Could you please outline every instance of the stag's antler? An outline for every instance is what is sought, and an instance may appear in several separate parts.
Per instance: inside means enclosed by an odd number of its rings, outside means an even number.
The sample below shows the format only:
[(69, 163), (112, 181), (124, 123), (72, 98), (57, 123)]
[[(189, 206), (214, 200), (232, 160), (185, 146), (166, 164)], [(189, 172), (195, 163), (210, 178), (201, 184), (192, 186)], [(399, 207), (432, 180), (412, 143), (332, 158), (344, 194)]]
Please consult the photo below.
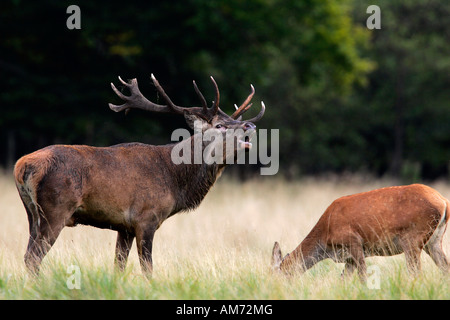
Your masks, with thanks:
[(168, 113), (183, 114), (185, 110), (196, 113), (210, 119), (219, 111), (219, 90), (217, 84), (211, 76), (211, 78), (216, 90), (216, 98), (212, 107), (208, 108), (204, 97), (198, 88), (194, 80), (194, 88), (200, 99), (202, 104), (202, 108), (196, 107), (188, 107), (188, 108), (175, 105), (159, 83), (153, 74), (151, 74), (151, 78), (157, 90), (167, 104), (163, 105), (157, 104), (150, 101), (141, 93), (138, 86), (137, 79), (133, 79), (128, 82), (126, 82), (119, 77), (119, 81), (130, 90), (131, 96), (126, 96), (117, 89), (113, 83), (111, 83), (112, 90), (126, 103), (119, 105), (109, 104), (110, 109), (116, 112), (124, 111), (126, 112), (133, 108), (154, 112)]
[(258, 115), (250, 119), (246, 120), (246, 121), (255, 123), (256, 122), (260, 120), (263, 116), (265, 112), (265, 105), (263, 101), (261, 101), (261, 110), (258, 114)]
[(251, 87), (252, 92), (250, 94), (241, 105), (241, 106), (237, 108), (237, 107), (235, 104), (236, 110), (231, 116), (234, 119), (236, 119), (244, 113), (250, 108), (252, 104), (250, 102), (255, 92), (253, 85), (250, 85)]
[(127, 96), (123, 95), (115, 86), (112, 82), (111, 86), (113, 90), (122, 100), (126, 101), (124, 104), (120, 105), (109, 104), (110, 109), (116, 112), (119, 112), (124, 110), (128, 111), (128, 110), (133, 108), (138, 109), (142, 109), (147, 111), (168, 113), (174, 111), (170, 107), (153, 103), (143, 96), (138, 87), (137, 79), (132, 79), (129, 83), (122, 80), (120, 76), (118, 78), (120, 82), (130, 90), (131, 95)]
[[(241, 119), (243, 114), (248, 110), (249, 110), (252, 105), (250, 102), (253, 97), (255, 93), (255, 89), (252, 84), (251, 87), (251, 92), (249, 95), (241, 105), (241, 106), (237, 107), (237, 105), (235, 105), (236, 110), (231, 116), (231, 118), (236, 119)], [(263, 102), (261, 102), (262, 107), (260, 113), (256, 116), (246, 121), (252, 122), (256, 122), (260, 120), (263, 116), (265, 112), (265, 106)]]
[[(119, 77), (119, 81), (130, 90), (131, 95), (127, 96), (123, 94), (111, 83), (111, 86), (113, 90), (125, 103), (121, 105), (115, 105), (110, 103), (109, 106), (113, 111), (118, 112), (125, 110), (126, 114), (131, 108), (140, 109), (153, 112), (184, 114), (185, 111), (188, 110), (201, 116), (208, 120), (212, 119), (218, 112), (225, 114), (219, 107), (220, 99), (220, 94), (218, 86), (213, 77), (210, 77), (215, 89), (215, 99), (212, 106), (208, 108), (206, 100), (194, 81), (193, 82), (194, 88), (200, 99), (202, 107), (183, 107), (175, 105), (166, 93), (153, 74), (151, 74), (151, 78), (157, 90), (165, 101), (167, 105), (162, 105), (154, 103), (145, 98), (140, 91), (138, 86), (137, 79), (133, 79), (128, 82), (126, 82)], [(237, 110), (232, 114), (231, 118), (236, 119), (240, 118), (252, 105), (250, 102), (255, 92), (255, 88), (251, 85), (252, 92)], [(265, 108), (264, 104), (262, 102), (262, 109), (257, 116), (247, 121), (255, 122), (262, 118), (264, 114)]]

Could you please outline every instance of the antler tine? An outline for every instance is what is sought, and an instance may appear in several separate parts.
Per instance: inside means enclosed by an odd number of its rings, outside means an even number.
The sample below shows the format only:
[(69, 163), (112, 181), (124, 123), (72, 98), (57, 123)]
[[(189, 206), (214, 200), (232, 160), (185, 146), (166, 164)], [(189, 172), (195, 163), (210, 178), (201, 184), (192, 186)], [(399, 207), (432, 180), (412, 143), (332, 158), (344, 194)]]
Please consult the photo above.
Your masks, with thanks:
[(194, 88), (201, 101), (203, 112), (207, 113), (208, 109), (206, 100), (203, 95), (200, 91), (196, 84), (195, 80), (193, 80), (193, 82)]
[(218, 112), (219, 108), (220, 98), (220, 94), (218, 86), (216, 82), (212, 76), (210, 76), (212, 82), (213, 82), (215, 89), (215, 98), (214, 103), (212, 108), (213, 114), (216, 114)]
[(252, 123), (259, 121), (263, 116), (265, 112), (265, 105), (263, 101), (261, 101), (261, 110), (258, 115), (250, 119), (249, 119), (245, 121), (254, 122)]
[(131, 88), (133, 85), (133, 80), (137, 80), (136, 79), (132, 79), (131, 82), (131, 84), (125, 81), (119, 76), (118, 77), (119, 81), (124, 85), (129, 88)]
[(112, 90), (113, 88), (113, 90), (121, 99), (126, 100), (127, 100), (128, 97), (122, 94), (115, 86), (112, 82), (110, 83)]
[[(220, 97), (220, 92), (217, 84), (212, 76), (210, 78), (215, 88), (215, 99), (212, 107), (208, 109), (207, 103), (203, 95), (199, 89), (195, 81), (193, 81), (194, 88), (201, 101), (202, 107), (184, 108), (174, 104), (166, 93), (153, 74), (151, 74), (151, 78), (157, 90), (168, 105), (160, 105), (152, 102), (142, 95), (139, 89), (136, 78), (126, 82), (121, 77), (117, 77), (122, 84), (129, 89), (131, 94), (127, 96), (117, 89), (115, 85), (111, 82), (111, 87), (118, 97), (125, 101), (125, 104), (119, 105), (109, 104), (110, 109), (116, 112), (124, 111), (126, 112), (133, 108), (138, 109), (155, 112), (184, 114), (184, 110), (188, 109), (192, 112), (202, 114), (209, 119), (219, 112), (224, 113), (219, 109)], [(232, 117), (235, 119), (248, 110), (252, 106), (249, 103), (255, 91), (252, 85), (252, 92), (244, 102), (235, 112)]]
[(252, 92), (250, 94), (237, 110), (231, 115), (231, 118), (236, 119), (250, 108), (248, 105), (253, 97), (254, 93), (255, 95), (255, 90), (252, 84), (251, 86), (250, 84)]
[(158, 91), (163, 97), (164, 99), (167, 103), (169, 108), (173, 110), (176, 114), (177, 113), (183, 114), (183, 107), (176, 106), (171, 100), (162, 87), (159, 83), (158, 81), (152, 73), (151, 76), (151, 78), (154, 84)]
[[(121, 112), (119, 111), (125, 110), (125, 114), (128, 114), (130, 107), (129, 102), (132, 98), (131, 96), (129, 97), (122, 94), (115, 86), (111, 81), (111, 87), (116, 94), (123, 100), (128, 101), (120, 106), (109, 103), (109, 105), (110, 109), (116, 112)], [(137, 80), (132, 78), (131, 83), (128, 83), (123, 80), (122, 80), (120, 76), (118, 76), (119, 81), (124, 85), (129, 88), (131, 92), (132, 90), (132, 95), (137, 93), (137, 92), (141, 93), (140, 92), (137, 86)]]
[(243, 108), (239, 114), (239, 116), (241, 116), (247, 111), (251, 108), (252, 104), (253, 103), (249, 103), (245, 108)]
[(126, 114), (132, 108), (155, 112), (167, 113), (174, 112), (172, 109), (167, 106), (163, 105), (159, 105), (152, 102), (143, 96), (139, 89), (137, 79), (133, 79), (127, 82), (118, 77), (120, 82), (128, 88), (129, 88), (131, 95), (127, 96), (123, 94), (117, 89), (113, 83), (111, 83), (111, 87), (113, 90), (125, 103), (121, 105), (116, 105), (109, 103), (110, 109), (116, 112), (119, 112), (125, 110)]

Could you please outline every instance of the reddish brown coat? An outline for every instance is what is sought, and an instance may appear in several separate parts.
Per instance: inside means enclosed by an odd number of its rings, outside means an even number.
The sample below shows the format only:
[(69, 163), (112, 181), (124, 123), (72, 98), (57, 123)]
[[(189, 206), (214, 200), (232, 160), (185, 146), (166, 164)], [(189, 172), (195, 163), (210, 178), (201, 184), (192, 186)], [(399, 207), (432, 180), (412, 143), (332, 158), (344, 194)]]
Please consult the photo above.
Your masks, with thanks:
[[(177, 212), (191, 210), (199, 205), (224, 168), (226, 163), (176, 164), (172, 161), (172, 151), (175, 146), (186, 146), (194, 157), (194, 139), (191, 137), (176, 144), (156, 146), (139, 143), (127, 143), (109, 147), (100, 147), (65, 145), (53, 145), (27, 155), (18, 160), (14, 169), (16, 185), (28, 215), (30, 236), (24, 262), (31, 271), (38, 272), (42, 260), (54, 243), (64, 227), (84, 224), (118, 231), (116, 246), (115, 264), (119, 270), (123, 270), (134, 238), (136, 238), (138, 253), (143, 270), (150, 273), (152, 269), (152, 247), (154, 234), (164, 220)], [(228, 131), (237, 129), (242, 132), (237, 149), (248, 149), (251, 145), (244, 136), (254, 133), (256, 127), (252, 122), (240, 120), (242, 113), (248, 110), (255, 89), (231, 117), (219, 109), (219, 92), (216, 82), (211, 77), (216, 93), (215, 102), (211, 108), (207, 107), (205, 99), (194, 83), (194, 87), (202, 102), (202, 107), (186, 108), (174, 105), (152, 74), (152, 81), (167, 104), (159, 105), (147, 100), (140, 92), (136, 79), (126, 82), (119, 78), (123, 85), (130, 90), (131, 96), (125, 96), (112, 85), (113, 90), (126, 102), (121, 107), (110, 104), (110, 108), (115, 111), (129, 110), (135, 108), (156, 112), (163, 112), (183, 115), (188, 122), (200, 121), (203, 131), (220, 126), (223, 139)], [(264, 104), (260, 113), (250, 120), (257, 121), (264, 115)]]
[(366, 269), (364, 257), (376, 255), (384, 256), (405, 253), (408, 267), (412, 271), (420, 270), (420, 255), (422, 248), (428, 253), (442, 270), (448, 271), (449, 265), (442, 248), (442, 240), (449, 218), (449, 201), (432, 188), (419, 184), (405, 186), (389, 187), (343, 197), (336, 200), (330, 205), (311, 231), (297, 248), (282, 260), (278, 243), (274, 243), (273, 260), (274, 267), (286, 272), (291, 272), (295, 269), (306, 270), (322, 259), (330, 258), (337, 262), (346, 262), (344, 273), (351, 273), (357, 267), (361, 278), (365, 275)]

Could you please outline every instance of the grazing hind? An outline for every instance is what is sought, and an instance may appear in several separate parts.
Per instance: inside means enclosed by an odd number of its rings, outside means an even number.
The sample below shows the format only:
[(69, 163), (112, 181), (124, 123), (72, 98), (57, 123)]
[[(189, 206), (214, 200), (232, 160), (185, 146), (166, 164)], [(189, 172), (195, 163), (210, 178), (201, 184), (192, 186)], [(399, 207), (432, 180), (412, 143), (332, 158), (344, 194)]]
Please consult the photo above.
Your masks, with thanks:
[(423, 248), (441, 270), (449, 273), (449, 263), (442, 248), (442, 241), (449, 218), (450, 202), (435, 190), (419, 183), (407, 186), (389, 187), (343, 197), (336, 200), (328, 207), (315, 226), (297, 248), (283, 258), (278, 242), (275, 242), (272, 254), (272, 268), (289, 274), (297, 270), (303, 272), (310, 268), (318, 262), (324, 259), (330, 258), (337, 262), (345, 263), (343, 275), (351, 275), (356, 268), (362, 281), (366, 276), (366, 268), (365, 257), (372, 256), (387, 256), (405, 253), (408, 270), (416, 274), (420, 269), (420, 255)]

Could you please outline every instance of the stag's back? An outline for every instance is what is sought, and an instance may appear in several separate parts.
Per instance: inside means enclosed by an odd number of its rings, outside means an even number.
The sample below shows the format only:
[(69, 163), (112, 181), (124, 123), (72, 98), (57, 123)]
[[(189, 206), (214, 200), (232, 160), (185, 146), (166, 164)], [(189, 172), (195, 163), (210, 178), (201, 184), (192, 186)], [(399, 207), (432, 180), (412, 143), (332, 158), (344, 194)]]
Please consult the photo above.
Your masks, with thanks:
[(164, 146), (151, 146), (137, 143), (101, 148), (86, 146), (53, 145), (25, 156), (18, 160), (14, 169), (14, 176), (19, 193), (26, 207), (33, 211), (35, 207), (39, 210), (62, 206), (72, 212), (76, 211), (81, 213), (76, 215), (81, 223), (94, 224), (106, 222), (111, 225), (124, 224), (126, 219), (124, 214), (132, 209), (139, 210), (150, 201), (154, 207), (161, 205), (166, 213), (171, 211), (174, 204), (170, 188), (171, 184), (167, 163), (171, 159), (165, 159)]

